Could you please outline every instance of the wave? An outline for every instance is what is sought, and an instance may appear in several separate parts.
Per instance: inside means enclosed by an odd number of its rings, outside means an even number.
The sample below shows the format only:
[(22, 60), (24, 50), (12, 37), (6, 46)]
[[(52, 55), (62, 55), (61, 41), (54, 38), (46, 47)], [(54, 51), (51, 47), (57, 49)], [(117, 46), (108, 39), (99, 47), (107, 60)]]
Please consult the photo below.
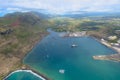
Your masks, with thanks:
[(12, 72), (5, 78), (2, 80), (6, 80), (8, 77), (17, 72), (26, 72), (31, 73), (37, 77), (38, 77), (43, 80), (47, 80), (45, 79), (41, 76), (37, 74), (30, 70), (17, 70), (13, 72)]

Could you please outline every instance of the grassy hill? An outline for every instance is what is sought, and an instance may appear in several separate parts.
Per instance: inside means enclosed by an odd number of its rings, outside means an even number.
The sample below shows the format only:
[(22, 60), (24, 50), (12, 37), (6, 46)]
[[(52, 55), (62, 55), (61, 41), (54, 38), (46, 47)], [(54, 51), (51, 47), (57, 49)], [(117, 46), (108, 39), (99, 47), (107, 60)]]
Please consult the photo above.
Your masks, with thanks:
[[(6, 16), (0, 18), (0, 49), (0, 61), (1, 65), (0, 70), (0, 80), (7, 74), (13, 70), (19, 69), (23, 66), (22, 61), (23, 57), (33, 48), (36, 43), (46, 35), (48, 34), (46, 30), (49, 25), (50, 25), (48, 20), (47, 19), (43, 17), (43, 13), (41, 16), (32, 12), (22, 13), (19, 12), (11, 14), (4, 15)], [(7, 32), (8, 30), (12, 30), (8, 33)]]

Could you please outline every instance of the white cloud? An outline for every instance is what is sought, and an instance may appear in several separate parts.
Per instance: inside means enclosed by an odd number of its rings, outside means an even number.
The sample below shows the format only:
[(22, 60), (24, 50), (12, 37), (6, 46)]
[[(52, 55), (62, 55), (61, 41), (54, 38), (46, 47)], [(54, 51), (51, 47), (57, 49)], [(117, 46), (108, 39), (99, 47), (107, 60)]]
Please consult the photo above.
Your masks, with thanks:
[(8, 8), (5, 10), (10, 11), (22, 11), (22, 9), (18, 8)]
[(85, 9), (85, 11), (94, 12), (94, 11), (101, 12), (105, 12), (112, 11), (112, 9), (108, 8), (106, 8), (102, 7), (98, 9), (97, 7), (93, 7)]
[[(1, 0), (0, 3), (2, 2), (2, 5), (1, 3), (0, 7), (5, 6), (10, 6), (8, 7), (12, 6), (24, 8), (40, 9), (45, 9), (53, 11), (60, 13), (61, 12), (68, 11), (72, 10), (71, 11), (81, 10), (96, 11), (108, 11), (112, 10), (115, 6), (116, 5), (120, 5), (120, 0), (7, 0), (3, 2)], [(8, 9), (10, 10), (19, 11), (19, 9), (17, 8), (11, 8), (13, 9)], [(120, 10), (120, 7), (118, 7), (119, 8)]]

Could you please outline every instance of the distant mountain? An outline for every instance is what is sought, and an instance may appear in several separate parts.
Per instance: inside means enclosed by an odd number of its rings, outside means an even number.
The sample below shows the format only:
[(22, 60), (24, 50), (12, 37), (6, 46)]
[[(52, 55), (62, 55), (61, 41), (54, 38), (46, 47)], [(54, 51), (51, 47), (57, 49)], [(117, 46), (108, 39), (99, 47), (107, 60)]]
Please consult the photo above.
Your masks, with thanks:
[(31, 13), (38, 16), (38, 17), (42, 18), (47, 19), (51, 17), (51, 14), (48, 14), (35, 11), (37, 12), (35, 12), (31, 11), (33, 12), (28, 12)]
[(65, 14), (59, 16), (65, 17), (76, 18), (92, 17), (99, 17), (99, 16), (104, 17), (107, 16), (105, 17), (110, 16), (108, 17), (113, 16), (115, 17), (116, 16), (120, 16), (120, 12), (94, 12), (80, 11), (74, 11), (70, 12), (66, 12)]
[(45, 19), (50, 17), (50, 15), (45, 14), (38, 12), (34, 12), (30, 11), (32, 12), (19, 12), (9, 13), (4, 16), (5, 17), (16, 17), (30, 15), (28, 16), (33, 16), (33, 15), (37, 17), (44, 18)]
[(118, 12), (93, 12), (79, 11), (66, 12), (66, 13), (61, 15), (47, 14), (42, 13), (44, 12), (40, 13), (42, 12), (36, 12), (32, 11), (30, 12), (18, 12), (6, 14), (3, 18), (4, 19), (3, 23), (8, 24), (12, 26), (22, 25), (31, 26), (36, 25), (40, 25), (44, 22), (48, 23), (47, 22), (47, 19), (55, 17), (67, 17), (79, 19), (80, 18), (85, 18), (89, 17), (90, 18), (95, 19), (97, 18), (95, 17), (100, 17), (96, 19), (102, 19), (116, 18), (120, 18), (120, 13)]

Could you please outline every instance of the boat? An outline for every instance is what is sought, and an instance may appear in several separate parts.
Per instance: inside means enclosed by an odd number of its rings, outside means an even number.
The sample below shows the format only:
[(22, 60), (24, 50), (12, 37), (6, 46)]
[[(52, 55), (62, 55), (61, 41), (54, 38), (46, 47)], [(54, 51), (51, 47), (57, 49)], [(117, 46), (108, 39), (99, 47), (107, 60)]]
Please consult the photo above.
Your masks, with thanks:
[(71, 47), (74, 48), (72, 47), (77, 47), (77, 45), (76, 44), (72, 44)]
[(64, 69), (61, 69), (60, 68), (59, 73), (64, 74), (65, 72), (65, 70)]

